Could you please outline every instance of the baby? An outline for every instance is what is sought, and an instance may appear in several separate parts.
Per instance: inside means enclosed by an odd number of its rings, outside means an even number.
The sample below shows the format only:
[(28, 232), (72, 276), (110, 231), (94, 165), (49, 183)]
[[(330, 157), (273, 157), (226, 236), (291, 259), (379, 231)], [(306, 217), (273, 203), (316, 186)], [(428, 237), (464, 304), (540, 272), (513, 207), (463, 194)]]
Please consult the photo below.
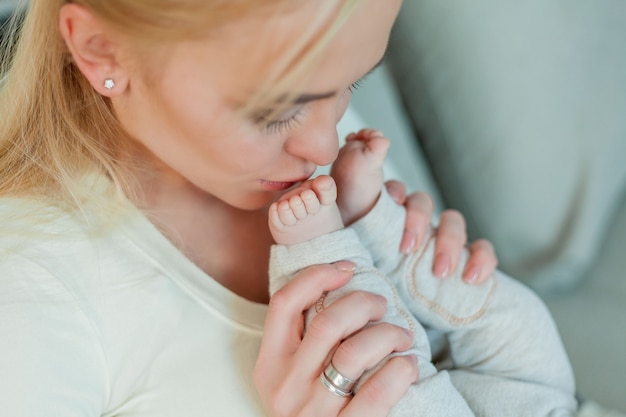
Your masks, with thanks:
[[(576, 407), (572, 370), (551, 316), (537, 296), (521, 284), (498, 271), (482, 286), (469, 286), (461, 278), (462, 267), (446, 280), (435, 277), (431, 270), (434, 254), (434, 237), (430, 236), (416, 253), (402, 256), (399, 251), (406, 211), (388, 196), (383, 185), (383, 164), (390, 141), (378, 131), (367, 129), (348, 136), (331, 171), (331, 176), (321, 176), (306, 182), (280, 198), (269, 210), (269, 227), (277, 244), (272, 247), (270, 266), (270, 293), (276, 292), (299, 270), (310, 265), (350, 259), (358, 266), (351, 281), (340, 289), (330, 292), (307, 312), (306, 323), (335, 300), (352, 291), (363, 290), (382, 295), (388, 300), (388, 309), (382, 320), (412, 330), (414, 343), (411, 349), (399, 354), (412, 354), (418, 357), (420, 373), (419, 382), (413, 385), (392, 411), (391, 416), (574, 416)], [(433, 364), (428, 334), (444, 335), (449, 349), (449, 370), (437, 369)], [(377, 366), (365, 372), (360, 378), (354, 392), (385, 362), (387, 358)], [(460, 263), (469, 258), (466, 250)]]

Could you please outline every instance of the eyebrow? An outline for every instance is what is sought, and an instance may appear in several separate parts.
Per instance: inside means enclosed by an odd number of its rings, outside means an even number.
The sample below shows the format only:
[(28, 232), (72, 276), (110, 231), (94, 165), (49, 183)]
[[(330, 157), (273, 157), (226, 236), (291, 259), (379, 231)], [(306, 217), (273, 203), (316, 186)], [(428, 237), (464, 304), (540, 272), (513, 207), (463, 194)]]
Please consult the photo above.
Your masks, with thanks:
[[(336, 95), (338, 91), (333, 91), (324, 93), (316, 94), (302, 94), (296, 97), (293, 101), (294, 104), (303, 104), (308, 103), (314, 101), (327, 99), (332, 97)], [(385, 58), (386, 53), (368, 72), (355, 82), (356, 85), (361, 82), (368, 76), (381, 66)]]

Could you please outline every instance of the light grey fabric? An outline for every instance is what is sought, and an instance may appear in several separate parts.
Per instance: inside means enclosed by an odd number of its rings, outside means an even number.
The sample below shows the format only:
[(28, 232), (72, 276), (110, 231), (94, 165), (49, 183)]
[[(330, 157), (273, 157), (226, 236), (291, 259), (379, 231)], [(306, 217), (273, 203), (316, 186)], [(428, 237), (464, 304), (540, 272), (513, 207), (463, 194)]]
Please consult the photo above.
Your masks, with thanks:
[(466, 217), (471, 238), (486, 237), (495, 244), (503, 271), (526, 281), (543, 293), (571, 287), (583, 276), (595, 258), (626, 184), (626, 50), (626, 2), (619, 0), (530, 0), (521, 2), (510, 0), (405, 0), (392, 40), (389, 61), (445, 200), (450, 206), (460, 209)]

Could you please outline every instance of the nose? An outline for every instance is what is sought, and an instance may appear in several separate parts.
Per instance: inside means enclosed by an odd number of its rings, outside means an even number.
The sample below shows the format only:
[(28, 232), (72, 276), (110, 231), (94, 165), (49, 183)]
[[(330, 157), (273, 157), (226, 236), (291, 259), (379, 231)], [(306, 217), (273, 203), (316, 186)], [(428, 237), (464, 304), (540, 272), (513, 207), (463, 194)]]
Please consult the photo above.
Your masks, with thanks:
[(339, 147), (339, 141), (336, 127), (337, 119), (333, 113), (325, 115), (321, 114), (317, 117), (310, 117), (302, 124), (292, 131), (285, 144), (285, 151), (292, 155), (313, 163), (318, 166), (323, 166), (331, 164), (337, 158)]

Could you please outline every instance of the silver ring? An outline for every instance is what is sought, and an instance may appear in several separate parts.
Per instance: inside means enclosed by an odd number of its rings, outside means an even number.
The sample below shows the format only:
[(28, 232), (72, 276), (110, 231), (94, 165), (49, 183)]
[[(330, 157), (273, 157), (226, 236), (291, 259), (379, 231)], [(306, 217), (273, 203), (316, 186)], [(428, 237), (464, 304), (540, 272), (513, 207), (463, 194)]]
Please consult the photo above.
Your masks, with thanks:
[(344, 376), (336, 370), (332, 363), (329, 364), (324, 371), (324, 374), (331, 384), (343, 391), (352, 391), (357, 381), (351, 379)]
[(331, 362), (321, 374), (320, 379), (323, 385), (333, 394), (343, 397), (349, 396), (353, 394), (352, 391), (358, 381), (346, 377), (339, 373), (334, 367)]
[(340, 389), (336, 387), (329, 381), (324, 372), (323, 371), (320, 375), (320, 379), (325, 388), (326, 388), (332, 393), (340, 397), (344, 397), (351, 396), (353, 392), (349, 391), (345, 391)]

